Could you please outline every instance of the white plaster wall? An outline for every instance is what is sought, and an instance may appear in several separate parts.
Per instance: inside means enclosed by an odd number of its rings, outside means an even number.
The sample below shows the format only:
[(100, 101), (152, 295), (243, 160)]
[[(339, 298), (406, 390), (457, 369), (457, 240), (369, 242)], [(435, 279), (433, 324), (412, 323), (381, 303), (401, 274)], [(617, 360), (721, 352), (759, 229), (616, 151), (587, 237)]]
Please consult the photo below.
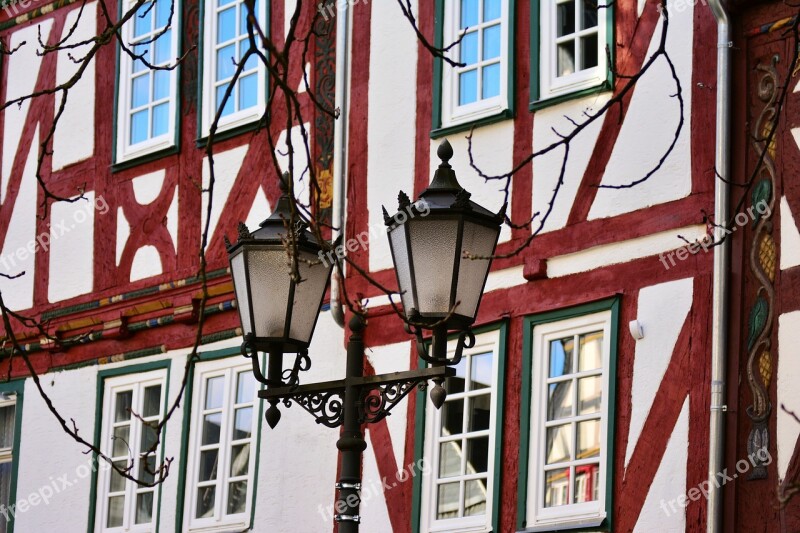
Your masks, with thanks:
[[(8, 62), (8, 79), (15, 81), (7, 85), (6, 102), (32, 93), (41, 67), (41, 57), (37, 56), (38, 31), (41, 31), (41, 39), (46, 43), (53, 23), (51, 18), (40, 24), (21, 29), (11, 34), (8, 44), (8, 48), (18, 50), (12, 55), (3, 59)], [(7, 188), (23, 128), (30, 108), (30, 101), (26, 100), (20, 106), (14, 105), (10, 106), (3, 111), (5, 118), (2, 142), (3, 147), (2, 156), (2, 170), (0, 178), (0, 201), (5, 201), (7, 194)], [(35, 137), (32, 146), (38, 149), (38, 141)], [(39, 151), (33, 151), (34, 162)], [(23, 41), (27, 44), (22, 45)]]
[[(87, 159), (94, 154), (95, 62), (91, 61), (87, 66), (76, 85), (70, 90), (66, 105), (53, 138), (53, 147), (52, 166), (55, 171), (77, 162)], [(80, 8), (73, 9), (67, 16), (65, 27), (68, 31), (78, 21), (75, 31), (65, 44), (73, 44), (96, 36), (97, 2), (90, 2), (85, 5), (79, 21)], [(56, 75), (56, 84), (65, 83), (73, 77), (78, 68), (68, 55), (79, 58), (87, 53), (91, 45), (85, 45), (77, 48), (58, 52)], [(55, 100), (55, 111), (57, 114), (63, 95), (58, 94)]]
[[(249, 145), (243, 145), (224, 152), (214, 153), (214, 188), (208, 236), (210, 241), (214, 234), (222, 212), (247, 152)], [(209, 188), (211, 175), (209, 158), (204, 156), (202, 175), (204, 190)], [(208, 211), (209, 194), (205, 191), (202, 196), (201, 233), (205, 228)]]
[[(693, 278), (686, 278), (640, 289), (636, 318), (643, 325), (644, 337), (636, 342), (631, 398), (631, 420), (625, 458), (625, 467), (627, 467), (670, 361), (682, 327), (691, 308), (693, 291)], [(624, 330), (619, 334), (626, 334)]]
[(780, 479), (784, 478), (797, 442), (800, 431), (800, 424), (780, 406), (784, 405), (786, 409), (796, 413), (800, 413), (800, 396), (797, 392), (797, 378), (800, 373), (800, 358), (796, 349), (800, 344), (800, 310), (779, 315), (778, 343), (777, 388), (777, 428), (776, 433), (778, 474)]
[(271, 213), (271, 209), (265, 193), (262, 187), (259, 187), (257, 191), (249, 212), (245, 220), (245, 224), (252, 230), (256, 229), (269, 215)]
[[(671, 435), (657, 472), (651, 484), (633, 533), (649, 533), (658, 531), (660, 533), (684, 533), (686, 526), (685, 507), (678, 505), (676, 499), (686, 495), (686, 473), (689, 454), (689, 443), (688, 439), (689, 425), (689, 402), (687, 397), (684, 401), (680, 414)], [(692, 457), (693, 462), (699, 458)]]
[[(398, 205), (397, 196), (400, 189), (412, 197), (414, 192), (416, 129), (417, 39), (412, 29), (394, 2), (373, 2), (371, 10), (371, 50), (370, 54), (368, 99), (368, 157), (367, 168), (370, 241), (369, 246), (369, 264), (371, 272), (394, 267), (382, 214), (381, 206), (385, 206), (390, 214), (396, 213)], [(356, 106), (363, 104), (357, 101), (350, 104)], [(416, 1), (413, 5), (416, 12)]]
[[(281, 132), (275, 144), (278, 164), (282, 172), (292, 172), (294, 183), (294, 196), (301, 205), (308, 206), (310, 201), (309, 162), (302, 130), (299, 126), (294, 126), (287, 137), (286, 129)], [(309, 123), (304, 124), (305, 131), (308, 136), (308, 143), (311, 143), (311, 132)], [(293, 155), (289, 153), (289, 138), (291, 142)], [(271, 158), (267, 165), (273, 165)]]
[[(686, 197), (691, 191), (691, 148), (690, 144), (692, 75), (691, 66), (693, 55), (693, 6), (689, 2), (684, 10), (672, 10), (666, 46), (675, 65), (683, 90), (685, 121), (675, 148), (659, 171), (646, 181), (630, 189), (600, 189), (590, 210), (588, 219), (604, 218)], [(627, 111), (626, 117), (602, 180), (603, 185), (621, 185), (640, 179), (655, 166), (673, 139), (680, 115), (678, 100), (669, 96), (676, 92), (667, 63), (660, 57), (648, 73), (638, 82)], [(663, 19), (659, 19), (648, 53), (649, 58), (660, 43)]]
[(94, 256), (93, 252), (94, 236), (94, 221), (96, 216), (103, 216), (96, 210), (94, 192), (88, 192), (84, 194), (85, 200), (78, 200), (74, 202), (54, 202), (51, 207), (51, 213), (48, 299), (53, 303), (91, 292), (93, 285)]
[[(562, 184), (553, 204), (553, 210), (547, 217), (542, 232), (552, 231), (563, 228), (566, 224), (580, 184), (597, 141), (603, 120), (600, 116), (570, 143), (570, 153)], [(575, 127), (566, 117), (580, 124), (586, 120), (584, 113), (593, 114), (609, 100), (609, 93), (603, 93), (537, 110), (533, 117), (533, 152), (539, 151), (561, 140), (553, 130), (563, 135), (573, 131)], [(533, 163), (533, 213), (541, 213), (534, 222), (533, 228), (537, 229), (546, 213), (558, 182), (564, 155), (564, 148), (558, 148), (535, 159)]]
[(800, 265), (800, 231), (798, 231), (798, 226), (785, 195), (780, 200), (780, 269), (785, 270)]
[[(504, 174), (513, 168), (514, 125), (512, 120), (506, 120), (492, 125), (475, 128), (472, 143), (473, 159), (477, 167), (485, 174), (490, 176)], [(447, 137), (453, 148), (454, 155), (450, 163), (456, 173), (459, 183), (472, 194), (472, 200), (492, 211), (497, 212), (502, 206), (504, 199), (503, 189), (505, 185), (505, 180), (495, 180), (487, 181), (479, 176), (469, 165), (468, 142), (466, 137), (470, 132), (462, 132)], [(441, 162), (436, 153), (439, 146), (443, 139), (432, 139), (430, 147), (430, 165), (429, 180), (432, 180), (435, 172)], [(501, 231), (500, 242), (508, 240), (511, 234), (510, 229), (505, 224)], [(509, 202), (513, 194), (513, 186), (509, 191)], [(380, 206), (370, 205), (370, 209), (380, 209)]]
[(145, 245), (138, 249), (134, 255), (131, 266), (130, 279), (131, 282), (162, 274), (163, 268), (160, 256), (156, 247), (151, 245)]
[(139, 176), (135, 178), (131, 181), (133, 191), (136, 202), (143, 206), (151, 203), (157, 199), (161, 191), (166, 173), (162, 168), (161, 170)]

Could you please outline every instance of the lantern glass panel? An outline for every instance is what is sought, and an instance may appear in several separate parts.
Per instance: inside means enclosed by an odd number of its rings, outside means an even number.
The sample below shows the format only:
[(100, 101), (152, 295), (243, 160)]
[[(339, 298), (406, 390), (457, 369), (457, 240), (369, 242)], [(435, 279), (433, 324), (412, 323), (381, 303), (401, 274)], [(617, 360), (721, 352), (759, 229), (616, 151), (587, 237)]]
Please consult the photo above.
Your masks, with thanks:
[(467, 252), (472, 257), (489, 257), (493, 252), (499, 233), (499, 227), (492, 228), (465, 220), (462, 241), (462, 249), (460, 255), (460, 261), (456, 299), (457, 305), (454, 313), (474, 318), (477, 311), (478, 304), (482, 293), (487, 272), (490, 266), (490, 259), (476, 259), (465, 257), (463, 252)]
[[(290, 337), (301, 342), (310, 342), (311, 337), (323, 296), (326, 288), (331, 266), (321, 263), (317, 256), (305, 251), (300, 251), (298, 262), (298, 272), (302, 281), (296, 284), (293, 303), (293, 309), (290, 328)], [(285, 275), (288, 280), (288, 267)]]
[(243, 331), (245, 335), (252, 332), (252, 326), (250, 318), (250, 302), (249, 295), (247, 291), (247, 278), (245, 264), (245, 253), (241, 252), (231, 259), (231, 266), (232, 276), (234, 283), (236, 299), (242, 325)]
[(413, 308), (417, 308), (414, 297), (411, 273), (411, 265), (407, 246), (406, 231), (404, 225), (399, 225), (392, 229), (389, 234), (390, 242), (400, 290), (403, 307), (406, 314)]
[(430, 216), (424, 219), (409, 220), (409, 237), (411, 245), (418, 304), (420, 315), (445, 315), (451, 311), (451, 292), (454, 270), (454, 265), (457, 255), (456, 249), (459, 225), (458, 219), (443, 219)]
[(246, 250), (248, 263), (251, 293), (251, 299), (255, 324), (255, 336), (260, 337), (284, 337), (290, 285), (288, 258), (286, 251), (283, 247), (263, 247), (251, 246)]

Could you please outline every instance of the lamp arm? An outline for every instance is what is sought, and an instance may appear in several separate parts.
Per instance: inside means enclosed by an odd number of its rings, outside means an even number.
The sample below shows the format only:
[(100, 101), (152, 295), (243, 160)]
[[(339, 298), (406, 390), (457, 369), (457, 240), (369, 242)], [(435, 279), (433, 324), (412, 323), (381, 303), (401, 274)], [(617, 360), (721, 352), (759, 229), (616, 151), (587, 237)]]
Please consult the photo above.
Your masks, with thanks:
[(241, 352), (243, 356), (251, 360), (254, 375), (257, 381), (264, 385), (270, 385), (270, 382), (263, 374), (260, 367), (258, 353), (253, 343), (252, 334), (247, 334), (241, 346)]
[(309, 370), (311, 366), (311, 361), (308, 355), (308, 350), (299, 351), (296, 356), (295, 362), (292, 368), (284, 370), (282, 374), (282, 386), (287, 386), (294, 389), (299, 385), (299, 373), (304, 372)]
[(471, 329), (468, 328), (459, 333), (455, 352), (452, 358), (441, 358), (430, 355), (430, 349), (427, 347), (420, 327), (406, 324), (406, 331), (416, 336), (416, 344), (418, 356), (427, 363), (434, 365), (456, 366), (463, 357), (463, 352), (464, 348), (472, 348), (475, 344), (475, 336)]

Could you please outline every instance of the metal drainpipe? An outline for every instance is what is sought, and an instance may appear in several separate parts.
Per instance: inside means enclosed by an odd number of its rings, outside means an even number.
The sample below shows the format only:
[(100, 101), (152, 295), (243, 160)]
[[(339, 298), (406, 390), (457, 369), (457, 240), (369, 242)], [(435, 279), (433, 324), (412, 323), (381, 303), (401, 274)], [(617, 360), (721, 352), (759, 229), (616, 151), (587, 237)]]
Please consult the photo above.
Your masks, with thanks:
[[(716, 483), (717, 472), (722, 470), (724, 461), (725, 413), (725, 384), (727, 368), (728, 336), (728, 280), (730, 249), (730, 241), (726, 239), (724, 243), (714, 248), (713, 275), (712, 342), (709, 454), (708, 474), (709, 490), (707, 513), (707, 533), (717, 533), (722, 529), (722, 490)], [(731, 48), (732, 42), (732, 31), (728, 14), (721, 0), (709, 0), (709, 4), (717, 20), (718, 38), (717, 50), (716, 147), (715, 167), (720, 176), (726, 180), (730, 179)], [(722, 179), (715, 179), (715, 223), (724, 225), (729, 218), (729, 185)], [(715, 228), (715, 239), (723, 239), (723, 233), (721, 228)]]
[[(334, 128), (333, 206), (332, 221), (334, 238), (345, 234), (346, 192), (347, 144), (347, 129), (349, 78), (349, 41), (350, 11), (349, 2), (338, 2), (336, 14), (337, 18), (336, 41), (335, 106), (341, 113), (335, 121)], [(331, 283), (330, 307), (332, 316), (339, 327), (344, 327), (344, 312), (341, 300), (338, 275), (342, 275), (335, 266)]]

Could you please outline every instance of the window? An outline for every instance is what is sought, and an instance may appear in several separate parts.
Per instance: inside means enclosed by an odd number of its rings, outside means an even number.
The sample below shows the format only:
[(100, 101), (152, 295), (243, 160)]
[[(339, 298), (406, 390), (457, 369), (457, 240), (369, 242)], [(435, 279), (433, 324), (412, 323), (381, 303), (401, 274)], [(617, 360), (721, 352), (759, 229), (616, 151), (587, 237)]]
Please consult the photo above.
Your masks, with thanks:
[(442, 46), (447, 46), (460, 40), (449, 53), (450, 58), (465, 66), (453, 66), (439, 59), (437, 63), (442, 71), (441, 88), (441, 117), (434, 117), (434, 127), (446, 128), (465, 124), (503, 114), (509, 109), (509, 70), (512, 63), (509, 42), (510, 23), (509, 14), (513, 9), (513, 2), (498, 0), (439, 0), (445, 2), (443, 7)]
[[(205, 8), (204, 41), (203, 96), (202, 135), (207, 135), (224, 98), (225, 93), (236, 71), (239, 59), (244, 55), (249, 46), (247, 23), (247, 8), (244, 0), (206, 0)], [(259, 58), (252, 54), (247, 61), (227, 101), (222, 109), (218, 126), (220, 130), (233, 128), (258, 120), (265, 110), (266, 94), (266, 68)], [(266, 8), (267, 0), (255, 0), (254, 10), (257, 14), (262, 31), (269, 32), (268, 20)]]
[(234, 365), (242, 359), (226, 359), (198, 364), (194, 388), (192, 414), (193, 418), (189, 464), (187, 499), (187, 518), (190, 530), (243, 529), (250, 525), (257, 440), (253, 436), (258, 434), (258, 422), (260, 418), (260, 404), (257, 400), (257, 386), (249, 363)]
[(465, 350), (463, 358), (456, 368), (456, 376), (446, 380), (447, 399), (440, 410), (436, 410), (426, 396), (418, 401), (427, 410), (425, 416), (424, 457), (429, 463), (422, 484), (419, 532), (445, 531), (449, 532), (472, 531), (489, 531), (497, 527), (499, 468), (499, 438), (502, 427), (502, 394), (499, 388), (502, 371), (502, 348), (503, 328), (476, 336), (475, 347)]
[[(115, 162), (119, 163), (176, 146), (177, 84), (177, 69), (167, 70), (149, 68), (140, 59), (134, 60), (120, 48), (117, 111), (117, 148)], [(152, 0), (143, 4), (134, 16), (123, 28), (126, 45), (134, 54), (140, 55), (154, 67), (167, 67), (174, 63), (178, 55), (179, 2), (175, 0), (174, 13), (170, 22), (170, 12), (173, 7), (172, 0)], [(129, 9), (137, 3), (131, 0), (123, 2), (123, 9)]]
[(14, 511), (16, 500), (16, 481), (21, 425), (21, 417), (23, 381), (18, 381), (0, 384), (0, 533), (11, 533), (13, 529)]
[[(151, 450), (159, 438), (156, 429), (165, 409), (167, 369), (161, 369), (153, 372), (133, 373), (105, 379), (103, 387), (101, 451), (111, 458), (115, 467), (123, 469), (130, 468), (130, 474), (147, 483), (155, 482), (155, 472), (161, 461), (161, 445)], [(99, 492), (95, 530), (106, 532), (149, 532), (156, 531), (159, 487), (142, 486), (121, 476), (115, 469), (101, 468), (102, 473), (98, 476)]]
[(610, 75), (606, 50), (607, 42), (613, 52), (613, 42), (610, 38), (613, 26), (612, 8), (607, 6), (603, 0), (598, 4), (598, 0), (543, 0), (538, 3), (538, 17), (534, 15), (534, 24), (539, 23), (532, 33), (534, 39), (538, 34), (539, 42), (533, 44), (533, 57), (537, 48), (539, 65), (531, 69), (532, 77), (538, 75), (538, 80), (532, 80), (531, 87), (538, 88), (538, 95), (534, 89), (534, 100), (547, 100), (567, 94), (601, 86), (608, 82)]
[(609, 448), (612, 425), (610, 407), (613, 403), (613, 372), (616, 356), (612, 346), (616, 346), (616, 299), (560, 313), (552, 314), (543, 321), (529, 320), (526, 344), (532, 352), (528, 378), (523, 390), (529, 395), (530, 410), (523, 431), (529, 432), (530, 447), (527, 451), (527, 462), (521, 472), (520, 485), (526, 485), (527, 495), (519, 501), (527, 506), (520, 525), (534, 531), (601, 526), (608, 516), (607, 488), (610, 483), (610, 466), (613, 456)]

